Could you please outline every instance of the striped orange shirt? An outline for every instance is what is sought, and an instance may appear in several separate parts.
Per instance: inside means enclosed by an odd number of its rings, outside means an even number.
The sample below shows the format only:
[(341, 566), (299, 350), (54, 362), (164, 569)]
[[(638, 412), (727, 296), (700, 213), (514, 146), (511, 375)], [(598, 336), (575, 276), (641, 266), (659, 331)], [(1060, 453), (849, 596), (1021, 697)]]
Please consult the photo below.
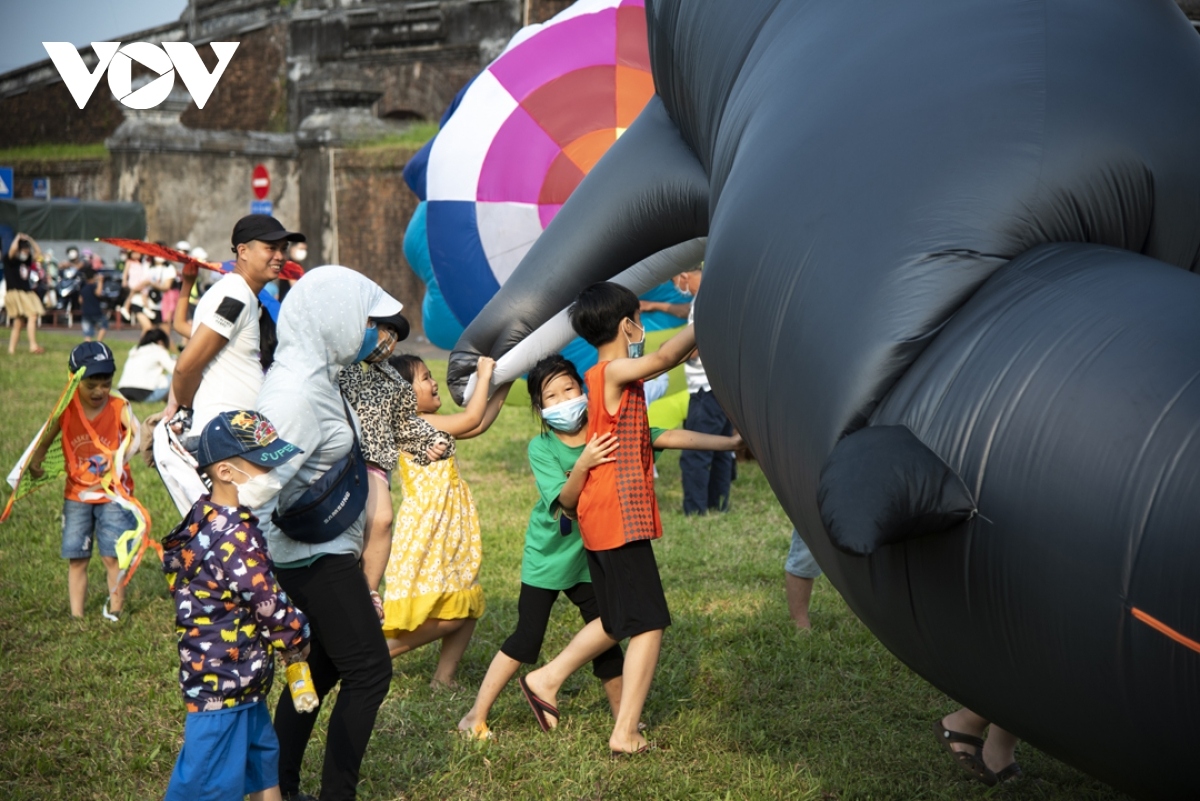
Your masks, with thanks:
[(615, 453), (616, 461), (597, 466), (590, 471), (577, 506), (578, 519), (585, 548), (594, 551), (610, 550), (635, 541), (657, 539), (663, 534), (654, 490), (653, 453), (642, 381), (632, 382), (624, 388), (616, 415), (609, 415), (604, 402), (604, 375), (609, 362), (600, 362), (585, 373), (585, 383), (588, 393), (588, 440), (599, 434), (615, 432), (620, 444)]

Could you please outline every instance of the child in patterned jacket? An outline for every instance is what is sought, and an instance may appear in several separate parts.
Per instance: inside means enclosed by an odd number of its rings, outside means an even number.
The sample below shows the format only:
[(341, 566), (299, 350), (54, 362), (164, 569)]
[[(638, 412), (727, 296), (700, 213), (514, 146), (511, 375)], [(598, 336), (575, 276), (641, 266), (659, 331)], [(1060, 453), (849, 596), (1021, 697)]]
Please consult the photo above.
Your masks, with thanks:
[(271, 423), (253, 411), (222, 412), (203, 429), (195, 456), (212, 483), (212, 493), (196, 502), (188, 516), (162, 541), (167, 582), (176, 607), (181, 686), (187, 711), (184, 739), (166, 795), (166, 801), (208, 799), (220, 801), (249, 795), (253, 801), (276, 801), (281, 798), (278, 786), (278, 743), (265, 702), (273, 680), (272, 650), (306, 656), (310, 637), (308, 623), (277, 584), (263, 536), (251, 511), (279, 490), (269, 470), (300, 453), (296, 447), (278, 438)]

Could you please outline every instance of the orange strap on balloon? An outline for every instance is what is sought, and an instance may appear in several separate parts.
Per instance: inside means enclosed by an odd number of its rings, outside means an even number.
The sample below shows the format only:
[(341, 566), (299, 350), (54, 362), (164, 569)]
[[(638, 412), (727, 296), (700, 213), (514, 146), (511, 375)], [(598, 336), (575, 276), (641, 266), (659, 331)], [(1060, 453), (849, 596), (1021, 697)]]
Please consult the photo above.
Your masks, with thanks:
[(1200, 643), (1180, 633), (1148, 614), (1133, 606), (1130, 610), (1134, 618), (1142, 622), (1173, 640), (1196, 652), (1200, 653)]

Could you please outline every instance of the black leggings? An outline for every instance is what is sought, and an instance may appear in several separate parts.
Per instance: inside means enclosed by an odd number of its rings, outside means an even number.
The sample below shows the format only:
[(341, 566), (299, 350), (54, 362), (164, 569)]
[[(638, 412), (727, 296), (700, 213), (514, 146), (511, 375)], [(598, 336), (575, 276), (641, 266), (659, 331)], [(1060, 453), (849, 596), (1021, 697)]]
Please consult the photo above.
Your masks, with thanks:
[[(538, 660), (552, 608), (560, 591), (543, 589), (522, 583), (518, 603), (519, 618), (516, 629), (501, 647), (500, 651), (513, 659), (526, 664), (535, 664)], [(600, 616), (591, 582), (581, 582), (568, 589), (561, 591), (579, 610), (585, 625)], [(593, 660), (593, 674), (602, 681), (622, 675), (623, 655), (620, 644), (616, 644)]]
[[(292, 603), (306, 614), (312, 631), (312, 647), (308, 659), (317, 695), (323, 700), (335, 684), (342, 682), (329, 722), (320, 796), (321, 801), (352, 801), (356, 796), (360, 768), (378, 710), (389, 689), (393, 665), (358, 559), (349, 554), (324, 556), (305, 568), (275, 570), (280, 585), (291, 597)], [(296, 712), (289, 691), (283, 691), (277, 704), (274, 724), (280, 746), (279, 785), (284, 796), (298, 792), (301, 763), (317, 714)]]

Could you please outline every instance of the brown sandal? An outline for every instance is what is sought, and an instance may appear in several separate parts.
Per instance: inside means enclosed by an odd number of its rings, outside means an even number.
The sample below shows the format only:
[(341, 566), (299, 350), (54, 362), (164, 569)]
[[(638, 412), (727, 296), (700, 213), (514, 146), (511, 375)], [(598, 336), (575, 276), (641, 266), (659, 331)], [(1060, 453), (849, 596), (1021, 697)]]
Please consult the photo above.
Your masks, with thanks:
[[(989, 786), (995, 786), (998, 782), (997, 776), (983, 763), (982, 754), (984, 743), (982, 738), (953, 731), (945, 728), (941, 719), (933, 721), (933, 728), (940, 744), (950, 753), (961, 768), (975, 779)], [(974, 747), (976, 751), (954, 750), (952, 744), (960, 744)]]

